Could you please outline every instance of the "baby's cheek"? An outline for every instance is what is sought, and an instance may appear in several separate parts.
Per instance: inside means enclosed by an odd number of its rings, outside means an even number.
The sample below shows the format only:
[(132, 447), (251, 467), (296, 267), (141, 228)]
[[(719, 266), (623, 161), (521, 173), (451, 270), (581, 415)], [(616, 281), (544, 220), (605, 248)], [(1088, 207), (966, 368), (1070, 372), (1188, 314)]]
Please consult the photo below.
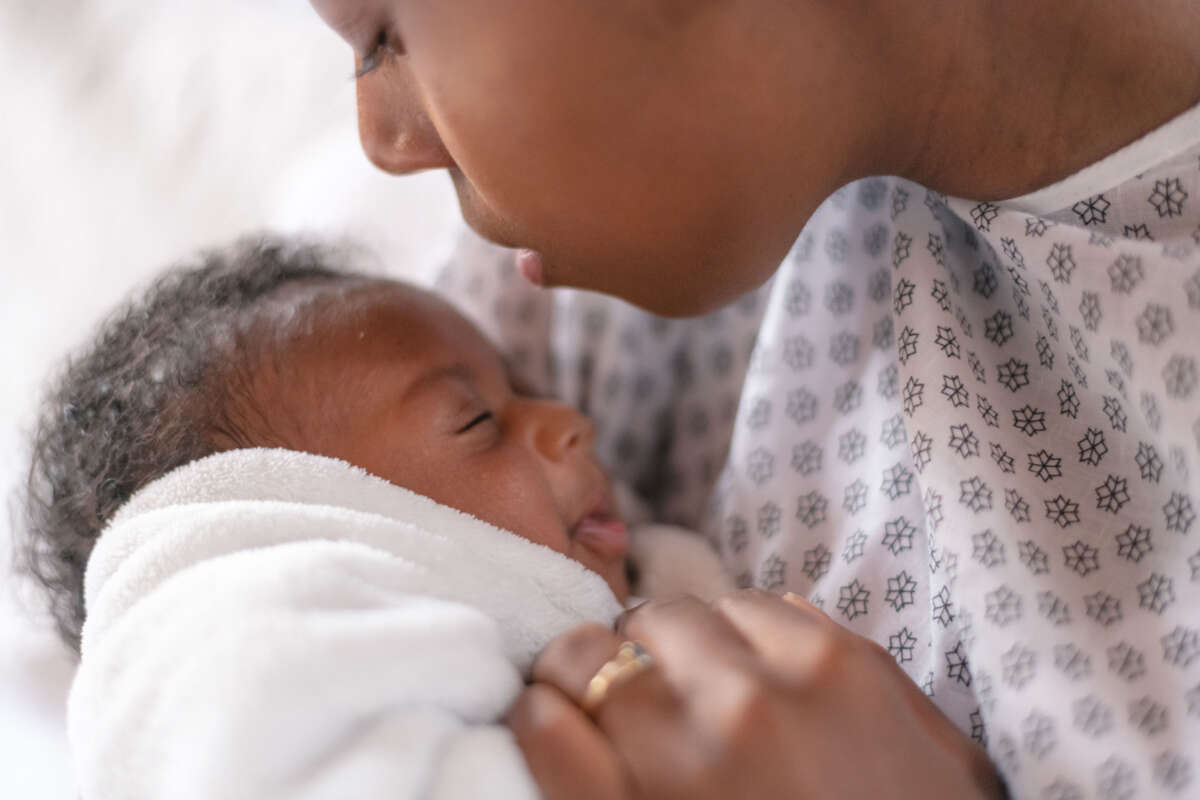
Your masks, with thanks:
[(510, 465), (508, 469), (488, 470), (475, 488), (473, 505), (479, 510), (471, 512), (490, 523), (559, 552), (569, 555), (570, 538), (552, 494), (539, 474), (531, 474), (516, 465)]

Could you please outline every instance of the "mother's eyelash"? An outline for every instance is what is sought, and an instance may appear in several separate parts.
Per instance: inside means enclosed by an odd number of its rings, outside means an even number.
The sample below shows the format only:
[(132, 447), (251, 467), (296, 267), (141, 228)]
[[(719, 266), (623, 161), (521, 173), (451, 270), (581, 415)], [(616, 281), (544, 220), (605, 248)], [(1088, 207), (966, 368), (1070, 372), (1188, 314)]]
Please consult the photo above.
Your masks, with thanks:
[(353, 77), (359, 79), (376, 70), (394, 50), (389, 44), (388, 35), (385, 30), (381, 30), (370, 49), (361, 59), (358, 67), (355, 71)]

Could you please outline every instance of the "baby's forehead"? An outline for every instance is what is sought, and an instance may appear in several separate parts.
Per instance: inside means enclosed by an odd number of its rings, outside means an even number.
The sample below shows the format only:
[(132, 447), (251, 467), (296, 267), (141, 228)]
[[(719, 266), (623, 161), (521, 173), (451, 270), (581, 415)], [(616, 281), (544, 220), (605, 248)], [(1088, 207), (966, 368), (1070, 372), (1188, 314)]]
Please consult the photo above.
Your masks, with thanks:
[(463, 345), (482, 346), (494, 351), (494, 346), (462, 312), (448, 299), (428, 289), (397, 281), (384, 281), (377, 284), (360, 288), (348, 297), (350, 312), (383, 325), (396, 327), (411, 335), (427, 335), (432, 333), (441, 339), (452, 339)]
[(355, 285), (317, 299), (306, 311), (284, 346), (293, 353), (315, 349), (358, 357), (383, 358), (393, 361), (454, 359), (458, 355), (467, 361), (485, 362), (490, 366), (503, 360), (497, 349), (476, 326), (446, 299), (427, 289), (398, 281), (374, 280)]
[[(451, 299), (425, 288), (395, 281), (384, 281), (377, 287), (363, 287), (360, 291), (357, 310), (366, 317), (378, 315), (393, 324), (408, 321), (420, 326), (427, 335), (431, 327), (436, 333), (437, 343), (488, 362), (489, 372), (493, 368), (502, 373), (512, 390), (518, 394), (533, 397), (551, 397), (552, 393), (545, 388), (543, 378), (530, 370), (528, 366), (504, 351), (485, 335), (471, 318), (456, 307)], [(426, 345), (432, 344), (427, 336), (421, 337)]]
[(450, 328), (471, 324), (450, 302), (427, 289), (401, 281), (378, 278), (352, 279), (337, 287), (316, 293), (302, 300), (296, 310), (296, 321), (301, 323), (299, 335), (335, 335), (341, 329), (404, 325), (425, 327), (441, 325)]
[(334, 289), (295, 306), (288, 318), (260, 319), (261, 326), (248, 337), (238, 368), (230, 374), (237, 395), (272, 432), (286, 429), (285, 435), (275, 437), (290, 446), (312, 447), (360, 420), (375, 418), (413, 396), (410, 389), (431, 373), (453, 374), (451, 367), (461, 366), (461, 376), (478, 389), (506, 385), (509, 377), (507, 365), (494, 346), (452, 305), (428, 290), (395, 281), (372, 280)]

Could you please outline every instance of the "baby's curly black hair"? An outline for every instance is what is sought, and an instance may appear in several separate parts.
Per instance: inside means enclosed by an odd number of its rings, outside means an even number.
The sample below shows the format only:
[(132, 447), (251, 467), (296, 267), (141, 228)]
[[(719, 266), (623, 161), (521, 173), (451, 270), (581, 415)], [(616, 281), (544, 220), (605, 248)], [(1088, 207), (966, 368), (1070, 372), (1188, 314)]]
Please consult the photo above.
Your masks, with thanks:
[(198, 261), (173, 267), (106, 319), (84, 352), (69, 360), (46, 393), (31, 441), (32, 457), (27, 481), (18, 494), (19, 527), (16, 565), (44, 587), (57, 629), (68, 644), (78, 651), (85, 613), (83, 579), (87, 559), (99, 535), (116, 510), (139, 488), (181, 465), (217, 451), (216, 432), (228, 436), (237, 426), (220, 428), (229, 395), (223, 379), (239, 367), (238, 341), (273, 309), (283, 321), (308, 297), (319, 296), (361, 277), (340, 267), (348, 249), (259, 235), (200, 255)]

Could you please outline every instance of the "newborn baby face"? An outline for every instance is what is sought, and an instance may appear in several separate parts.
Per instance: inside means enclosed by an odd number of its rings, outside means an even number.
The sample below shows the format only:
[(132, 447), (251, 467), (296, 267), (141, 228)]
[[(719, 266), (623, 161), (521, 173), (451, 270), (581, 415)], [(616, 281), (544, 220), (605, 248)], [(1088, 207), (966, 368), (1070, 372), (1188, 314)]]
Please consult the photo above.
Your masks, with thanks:
[(578, 561), (604, 578), (622, 603), (628, 594), (625, 566), (629, 535), (614, 510), (610, 481), (593, 454), (594, 426), (574, 408), (516, 390), (498, 352), (466, 319), (433, 294), (383, 280), (351, 291), (346, 297), (319, 303), (284, 344), (273, 369), (256, 370), (252, 390), (260, 408), (270, 409), (270, 420), (260, 420), (266, 442), (342, 459), (380, 477), (548, 547)]

